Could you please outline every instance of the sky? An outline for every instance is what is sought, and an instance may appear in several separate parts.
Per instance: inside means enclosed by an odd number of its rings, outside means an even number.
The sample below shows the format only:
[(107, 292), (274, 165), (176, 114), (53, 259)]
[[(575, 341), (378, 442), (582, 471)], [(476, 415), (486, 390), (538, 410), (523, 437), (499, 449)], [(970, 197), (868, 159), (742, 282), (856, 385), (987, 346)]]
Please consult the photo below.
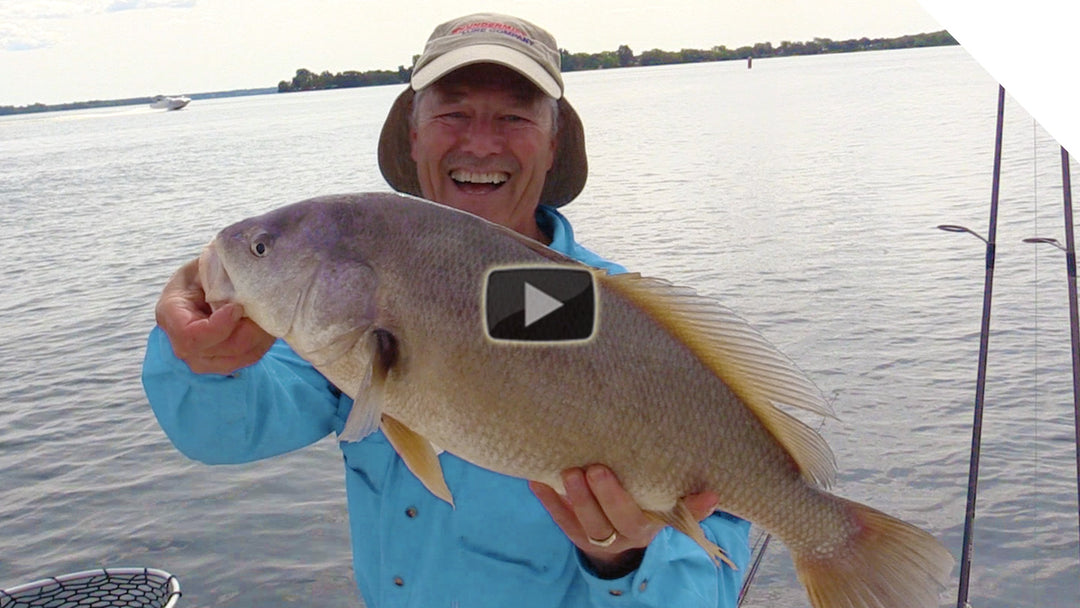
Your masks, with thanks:
[(818, 37), (835, 39), (890, 37), (945, 29), (915, 0), (461, 0), (455, 2), (417, 0), (0, 0), (0, 105), (53, 104), (78, 101), (272, 87), (293, 76), (298, 68), (323, 71), (395, 69), (400, 65), (409, 66), (436, 24), (470, 12), (495, 11), (523, 17), (553, 32), (560, 47), (573, 52), (601, 52), (626, 44), (636, 53), (655, 48), (674, 51), (684, 48), (736, 47), (759, 42), (806, 41)]

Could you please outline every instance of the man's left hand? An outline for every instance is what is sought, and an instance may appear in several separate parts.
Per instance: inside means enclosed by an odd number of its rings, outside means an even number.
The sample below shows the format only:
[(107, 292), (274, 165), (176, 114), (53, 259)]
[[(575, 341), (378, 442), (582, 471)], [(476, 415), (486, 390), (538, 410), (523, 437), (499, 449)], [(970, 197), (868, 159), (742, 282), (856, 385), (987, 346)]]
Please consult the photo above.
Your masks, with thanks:
[[(610, 469), (602, 465), (591, 465), (584, 468), (571, 468), (562, 473), (566, 496), (561, 495), (548, 485), (530, 481), (530, 488), (549, 512), (556, 523), (589, 560), (600, 577), (612, 579), (624, 576), (639, 566), (647, 546), (665, 525), (647, 516), (623, 487)], [(684, 497), (686, 504), (697, 521), (703, 520), (714, 511), (719, 497), (711, 491)], [(599, 542), (610, 538), (614, 534), (614, 541), (606, 546), (599, 546), (589, 539)]]

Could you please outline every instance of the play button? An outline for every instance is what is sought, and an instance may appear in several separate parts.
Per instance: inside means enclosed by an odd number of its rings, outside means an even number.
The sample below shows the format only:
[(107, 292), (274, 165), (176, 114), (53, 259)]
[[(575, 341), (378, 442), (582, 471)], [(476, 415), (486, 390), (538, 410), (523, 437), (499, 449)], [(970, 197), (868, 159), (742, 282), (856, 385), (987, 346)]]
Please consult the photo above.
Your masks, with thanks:
[(531, 284), (526, 282), (524, 285), (524, 327), (529, 327), (541, 319), (564, 306), (563, 302), (545, 293)]
[(495, 340), (535, 342), (562, 342), (587, 340), (592, 336), (596, 317), (596, 297), (592, 272), (578, 266), (542, 266), (538, 267), (511, 267), (492, 270), (486, 276), (484, 294), (484, 315), (486, 335)]

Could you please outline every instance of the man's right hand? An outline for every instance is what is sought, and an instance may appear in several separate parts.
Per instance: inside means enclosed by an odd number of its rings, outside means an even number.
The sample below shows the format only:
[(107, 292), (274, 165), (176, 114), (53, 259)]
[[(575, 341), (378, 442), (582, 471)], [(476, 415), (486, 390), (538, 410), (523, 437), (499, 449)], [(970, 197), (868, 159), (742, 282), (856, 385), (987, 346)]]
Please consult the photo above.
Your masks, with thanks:
[(212, 312), (205, 300), (205, 294), (198, 280), (198, 258), (181, 267), (168, 281), (157, 303), (155, 311), (157, 323), (165, 332), (177, 357), (187, 363), (193, 372), (201, 374), (207, 373), (228, 374), (257, 362), (270, 348), (276, 339), (247, 318), (243, 317), (243, 308), (238, 304), (227, 304)]

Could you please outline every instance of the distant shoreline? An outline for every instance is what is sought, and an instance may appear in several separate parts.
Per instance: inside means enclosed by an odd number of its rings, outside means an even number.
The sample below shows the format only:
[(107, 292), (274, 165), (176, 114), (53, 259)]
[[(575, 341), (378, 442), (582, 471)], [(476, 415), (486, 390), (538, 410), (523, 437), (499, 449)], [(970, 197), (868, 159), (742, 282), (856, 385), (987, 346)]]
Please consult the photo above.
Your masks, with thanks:
[[(119, 106), (142, 105), (148, 105), (154, 100), (155, 96), (148, 96), (110, 100), (96, 100), (47, 105), (38, 103), (27, 106), (0, 106), (0, 116), (8, 115), (25, 114)], [(269, 88), (241, 89), (217, 92), (184, 94), (192, 100), (269, 94), (278, 92), (277, 87)]]
[[(890, 38), (870, 39), (866, 38), (835, 41), (825, 38), (817, 38), (808, 42), (796, 42), (784, 41), (775, 47), (769, 42), (731, 49), (719, 45), (708, 50), (684, 49), (676, 52), (653, 49), (636, 54), (625, 44), (617, 50), (598, 53), (572, 53), (560, 48), (563, 72), (706, 62), (742, 60), (764, 58), (957, 45), (957, 41), (945, 30)], [(316, 74), (306, 69), (299, 69), (291, 81), (280, 81), (276, 87), (231, 90), (227, 91), (184, 94), (194, 100), (243, 96), (408, 83), (412, 69), (400, 66), (395, 70), (351, 71), (335, 74), (326, 71)], [(107, 107), (151, 104), (154, 96), (109, 100), (97, 100), (55, 104), (37, 103), (25, 106), (0, 106), (0, 116)]]

